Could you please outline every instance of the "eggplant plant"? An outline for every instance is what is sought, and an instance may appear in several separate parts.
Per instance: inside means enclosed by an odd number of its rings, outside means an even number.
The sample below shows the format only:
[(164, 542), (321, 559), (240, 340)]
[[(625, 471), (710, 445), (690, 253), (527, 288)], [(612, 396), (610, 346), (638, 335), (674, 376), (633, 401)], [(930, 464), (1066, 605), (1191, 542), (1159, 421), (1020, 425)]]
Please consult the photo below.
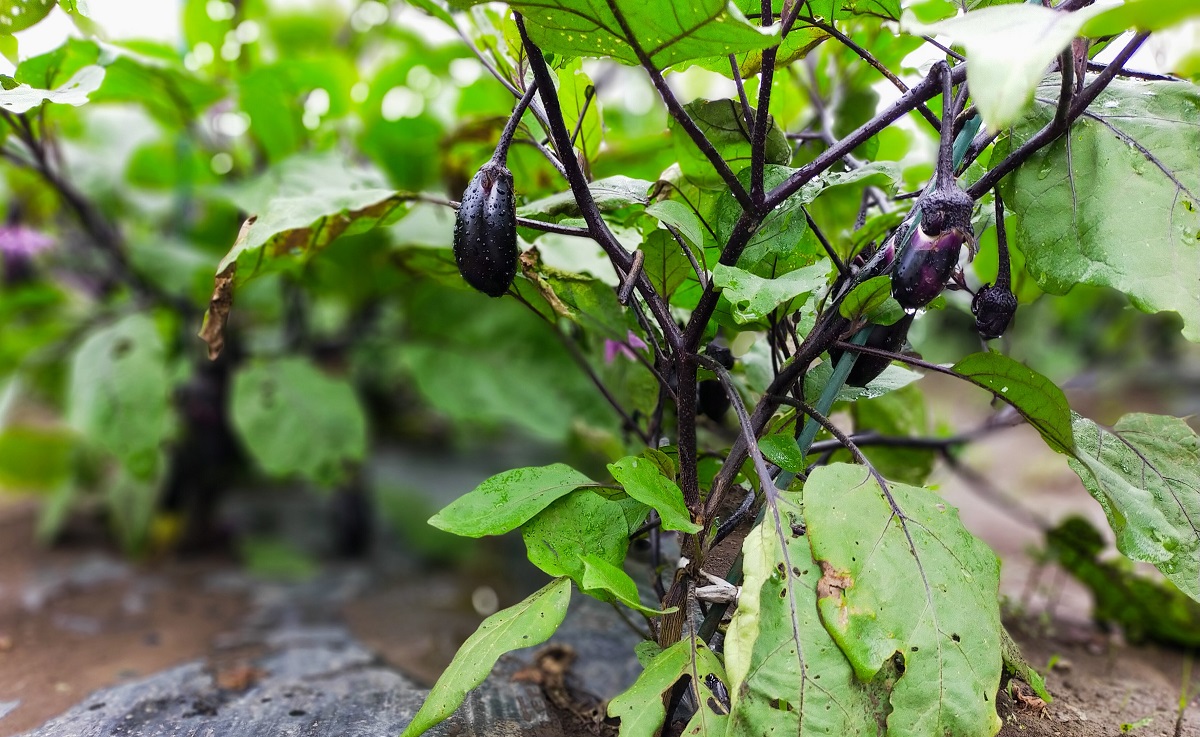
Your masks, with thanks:
[[(1189, 521), (1200, 506), (1200, 439), (1182, 418), (1131, 414), (1109, 428), (1072, 412), (1061, 387), (988, 342), (1022, 329), (1015, 283), (1058, 295), (1085, 284), (1116, 289), (1141, 311), (1179, 313), (1185, 338), (1200, 340), (1196, 127), (1200, 91), (1186, 77), (1135, 72), (1125, 67), (1153, 33), (1198, 14), (1180, 4), (1066, 2), (1043, 4), (874, 3), (749, 0), (659, 3), (511, 0), (505, 10), (467, 0), (416, 3), (460, 35), (514, 104), (495, 155), (469, 181), (460, 202), (399, 191), (336, 213), (350, 223), (371, 222), (382, 207), (457, 207), (453, 255), (467, 285), (532, 312), (562, 339), (620, 427), (602, 470), (560, 464), (516, 469), (492, 477), (432, 517), (433, 527), (471, 538), (520, 531), (531, 561), (553, 579), (533, 596), (488, 618), (459, 651), (403, 734), (415, 737), (450, 716), (505, 652), (546, 642), (566, 615), (573, 589), (645, 618), (642, 677), (607, 705), (607, 719), (623, 734), (816, 734), (981, 735), (999, 731), (996, 697), (1003, 680), (1021, 678), (1049, 702), (1041, 678), (1021, 658), (1001, 623), (998, 558), (925, 481), (935, 452), (949, 455), (964, 439), (929, 435), (917, 380), (930, 371), (962, 379), (1017, 413), (1068, 463), (1105, 510), (1124, 555), (1156, 565), (1183, 593), (1200, 598), (1200, 535)], [(629, 119), (602, 117), (603, 90), (588, 74), (603, 74), (611, 87), (653, 88), (669, 132), (652, 131), (641, 148), (615, 136), (600, 146), (606, 127), (625, 130)], [(970, 314), (981, 349), (946, 365), (926, 361), (907, 346), (911, 330), (943, 310)], [(667, 75), (699, 68), (726, 77), (730, 98), (686, 100)], [(264, 259), (262, 249), (235, 249), (222, 265), (224, 296)], [(533, 178), (499, 169), (511, 140), (540, 162)], [(985, 284), (969, 270), (985, 235), (998, 267)], [(627, 561), (631, 541), (647, 536), (653, 555), (649, 570)], [(263, 236), (308, 244), (312, 230), (291, 228)], [(933, 158), (894, 143), (935, 139)], [(494, 308), (482, 305), (461, 315), (463, 330)], [(841, 408), (852, 412), (852, 430), (829, 420)], [(874, 86), (891, 85), (894, 100), (881, 105)], [(559, 193), (545, 195), (544, 176), (559, 180)], [(907, 67), (917, 51), (932, 65)]]
[[(607, 725), (623, 734), (767, 734), (982, 735), (1000, 730), (995, 698), (1005, 679), (1018, 678), (1051, 699), (1002, 627), (998, 559), (927, 481), (935, 462), (1017, 417), (1034, 428), (1102, 506), (1123, 555), (1155, 566), (1181, 594), (1200, 600), (1200, 439), (1184, 418), (1130, 413), (1109, 427), (1079, 415), (1040, 365), (1048, 343), (1078, 364), (1127, 351), (1148, 323), (1200, 343), (1200, 91), (1196, 49), (1178, 49), (1164, 74), (1137, 70), (1135, 55), (1174, 27), (1200, 22), (1195, 2), (1176, 1), (728, 0), (412, 0), (280, 11), (264, 0), (231, 3), (185, 0), (180, 47), (92, 38), (83, 3), (60, 0), (84, 36), (27, 59), (4, 32), (2, 51), (20, 62), (0, 92), (7, 222), (1, 230), (0, 483), (51, 490), (42, 529), (49, 537), (88, 492), (99, 492), (119, 537), (135, 553), (158, 545), (181, 510), (212, 507), (171, 479), (223, 487), (201, 473), (240, 453), (264, 476), (338, 487), (354, 476), (391, 401), (419, 409), (411, 426), (504, 433), (585, 451), (568, 463), (512, 469), (491, 477), (431, 518), (433, 527), (468, 538), (517, 533), (548, 584), (483, 621), (404, 731), (416, 736), (449, 717), (504, 653), (548, 641), (578, 595), (611, 603), (645, 632), (641, 678), (607, 704)], [(997, 416), (956, 435), (931, 428), (920, 379), (933, 372), (964, 381), (996, 401)], [(921, 357), (937, 339), (957, 350), (951, 361)], [(650, 566), (630, 559), (632, 543), (648, 540)], [(1117, 347), (1095, 339), (1097, 327), (1124, 331)], [(40, 16), (51, 12), (41, 0), (14, 4)], [(58, 420), (31, 422), (30, 403)]]

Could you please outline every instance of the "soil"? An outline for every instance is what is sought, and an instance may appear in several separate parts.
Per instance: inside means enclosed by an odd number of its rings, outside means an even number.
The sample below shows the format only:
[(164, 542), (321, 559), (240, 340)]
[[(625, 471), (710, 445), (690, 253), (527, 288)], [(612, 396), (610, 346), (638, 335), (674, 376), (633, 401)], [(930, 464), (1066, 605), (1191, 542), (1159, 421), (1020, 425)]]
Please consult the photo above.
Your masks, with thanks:
[[(206, 573), (230, 565), (230, 561), (164, 562), (137, 566), (121, 562), (115, 551), (99, 553), (94, 540), (74, 540), (50, 551), (36, 544), (33, 535), (36, 507), (30, 502), (4, 503), (0, 497), (0, 736), (17, 734), (36, 727), (99, 689), (212, 654), (217, 637), (241, 621), (245, 607), (241, 597), (202, 590), (193, 583)], [(14, 701), (20, 703), (4, 714)]]

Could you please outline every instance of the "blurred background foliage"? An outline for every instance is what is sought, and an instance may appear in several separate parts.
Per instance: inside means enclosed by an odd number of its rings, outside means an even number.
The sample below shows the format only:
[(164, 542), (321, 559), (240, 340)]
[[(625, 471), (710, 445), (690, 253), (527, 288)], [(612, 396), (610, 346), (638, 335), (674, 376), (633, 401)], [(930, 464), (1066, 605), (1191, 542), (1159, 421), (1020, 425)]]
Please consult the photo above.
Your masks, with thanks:
[[(102, 22), (76, 12), (69, 39), (44, 53), (22, 54), (4, 89), (33, 91), (48, 103), (2, 105), (0, 195), (6, 224), (0, 232), (0, 488), (46, 496), (40, 534), (51, 542), (73, 511), (88, 510), (105, 518), (119, 544), (136, 556), (213, 540), (219, 489), (281, 482), (332, 493), (334, 516), (351, 527), (372, 504), (365, 464), (381, 446), (569, 460), (586, 473), (640, 448), (579, 365), (589, 366), (624, 406), (643, 417), (655, 411), (656, 384), (628, 330), (637, 325), (614, 302), (615, 275), (593, 243), (522, 230), (546, 265), (563, 271), (554, 291), (567, 295), (578, 321), (559, 320), (536, 301), (534, 281), (519, 282), (527, 303), (481, 297), (459, 279), (450, 250), (454, 211), (433, 201), (407, 204), (393, 223), (339, 239), (314, 259), (303, 253), (239, 288), (223, 355), (211, 363), (197, 333), (213, 290), (213, 275), (246, 218), (286, 199), (296, 215), (347, 190), (405, 190), (455, 200), (493, 149), (514, 100), (461, 39), (474, 40), (503, 75), (518, 73), (512, 19), (501, 6), (482, 6), (457, 16), (454, 28), (426, 13), (433, 3), (185, 0), (154, 40), (105, 38)], [(1020, 312), (1002, 350), (1057, 381), (1132, 382), (1168, 376), (1182, 396), (1200, 380), (1176, 315), (1139, 313), (1111, 289), (1077, 288), (1064, 297), (1044, 297), (1021, 268), (1020, 241), (1013, 243)], [(578, 125), (592, 176), (671, 181), (670, 166), (691, 161), (643, 74), (612, 62), (556, 60), (561, 95)], [(824, 43), (787, 71), (773, 114), (784, 133), (827, 128), (836, 138), (866, 120), (897, 93), (842, 44)], [(899, 191), (910, 191), (930, 177), (934, 136), (916, 115), (864, 143), (857, 155), (896, 166)], [(855, 223), (869, 178), (824, 191), (810, 211), (841, 253), (850, 254), (896, 223), (896, 215)], [(978, 348), (967, 295), (954, 294), (912, 328), (913, 347), (930, 360), (951, 360)], [(452, 558), (457, 548), (426, 527), (418, 496), (390, 488), (375, 500), (377, 511), (436, 559)], [(854, 30), (886, 66), (917, 74), (933, 60), (877, 18), (862, 17)], [(565, 188), (559, 175), (535, 146), (517, 144), (509, 157), (521, 201), (532, 204)], [(899, 433), (924, 429), (930, 423), (918, 394), (898, 412), (886, 409), (895, 396), (858, 403), (860, 421)], [(669, 76), (685, 100), (737, 96), (726, 69), (699, 63)], [(723, 313), (748, 386), (770, 356), (724, 304)], [(617, 208), (618, 236), (649, 244), (664, 233), (642, 207)], [(996, 270), (995, 230), (985, 230), (971, 282), (991, 281)], [(820, 138), (797, 135), (786, 140), (797, 166), (824, 150)], [(267, 543), (244, 547), (282, 571), (306, 570)], [(727, 446), (733, 427), (710, 421), (702, 428), (709, 446)], [(681, 276), (672, 301), (686, 308), (698, 285)], [(463, 491), (434, 470), (423, 482)], [(707, 257), (715, 258), (717, 240), (701, 232)], [(64, 24), (65, 10), (53, 10), (47, 22)], [(713, 191), (680, 192), (704, 201)], [(353, 553), (353, 534), (337, 547)], [(921, 482), (902, 468), (896, 478)]]

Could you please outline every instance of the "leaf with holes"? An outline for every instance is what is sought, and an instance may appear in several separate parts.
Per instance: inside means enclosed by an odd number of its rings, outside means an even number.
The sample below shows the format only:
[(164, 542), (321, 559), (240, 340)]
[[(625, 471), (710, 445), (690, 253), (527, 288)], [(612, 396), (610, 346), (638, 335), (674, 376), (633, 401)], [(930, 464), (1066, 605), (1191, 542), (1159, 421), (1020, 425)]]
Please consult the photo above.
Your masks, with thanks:
[(1186, 594), (1200, 601), (1200, 439), (1183, 419), (1147, 414), (1129, 414), (1121, 418), (1111, 429), (1076, 415), (1073, 422), (1077, 450), (1069, 463), (1092, 495), (1101, 504), (1116, 535), (1118, 548), (1128, 557), (1153, 564)]
[(956, 511), (932, 490), (889, 482), (886, 493), (864, 466), (836, 464), (816, 469), (804, 485), (804, 512), (813, 553), (824, 571), (818, 584), (820, 618), (862, 681), (869, 682), (890, 667), (899, 669), (891, 694), (887, 728), (888, 735), (915, 737), (934, 734), (959, 736), (994, 735), (1002, 725), (994, 706), (1001, 673), (1001, 628), (998, 598), (999, 561), (992, 551), (963, 528)]
[(416, 737), (449, 717), (462, 703), (467, 694), (486, 679), (499, 657), (506, 653), (545, 642), (561, 624), (569, 606), (571, 587), (570, 579), (559, 578), (512, 607), (499, 611), (483, 621), (476, 632), (464, 642), (400, 737)]
[[(1189, 340), (1200, 341), (1200, 171), (1195, 155), (1200, 148), (1200, 88), (1187, 84), (1114, 79), (1066, 135), (1037, 152), (1005, 180), (1004, 200), (1017, 216), (1015, 234), (1026, 259), (1026, 269), (1044, 291), (1063, 295), (1078, 283), (1111, 287), (1125, 293), (1137, 308), (1147, 312), (1176, 310), (1184, 321), (1183, 333)], [(1016, 124), (1009, 144), (996, 147), (994, 162), (1038, 131), (1053, 114), (1059, 83), (1052, 78), (1040, 88), (1034, 113)]]
[(623, 737), (653, 737), (658, 734), (666, 717), (663, 695), (683, 676), (690, 676), (692, 692), (696, 693), (697, 684), (701, 684), (700, 693), (704, 702), (700, 709), (716, 717), (724, 707), (718, 703), (715, 707), (707, 703), (709, 699), (715, 700), (710, 688), (703, 687), (714, 678), (725, 681), (725, 671), (718, 657), (702, 642), (694, 638), (679, 641), (655, 655), (632, 685), (608, 704), (608, 715), (621, 720), (620, 733)]
[(737, 607), (724, 642), (731, 707), (728, 734), (859, 735), (863, 737), (878, 735), (887, 709), (887, 678), (869, 684), (858, 681), (850, 664), (822, 624), (816, 604), (822, 569), (812, 558), (799, 494), (782, 492), (769, 498), (763, 520), (750, 531), (742, 546), (744, 579)]

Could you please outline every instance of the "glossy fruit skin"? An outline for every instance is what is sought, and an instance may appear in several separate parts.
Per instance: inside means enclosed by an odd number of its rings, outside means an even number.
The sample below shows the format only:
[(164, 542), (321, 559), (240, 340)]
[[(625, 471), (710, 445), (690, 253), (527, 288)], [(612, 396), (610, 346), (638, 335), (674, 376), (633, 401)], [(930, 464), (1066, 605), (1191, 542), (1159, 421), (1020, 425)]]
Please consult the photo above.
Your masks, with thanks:
[(892, 275), (892, 295), (905, 310), (914, 310), (924, 307), (941, 293), (959, 261), (962, 247), (967, 241), (967, 235), (957, 227), (933, 234), (927, 233), (923, 224), (914, 229), (909, 241), (898, 256)]
[(453, 250), (460, 274), (468, 284), (487, 295), (497, 297), (504, 295), (515, 278), (518, 259), (516, 224), (516, 207), (512, 173), (504, 166), (494, 160), (483, 166), (471, 181), (463, 195), (455, 224)]
[(1017, 308), (1017, 299), (1010, 289), (997, 285), (988, 285), (981, 287), (972, 300), (971, 309), (976, 319), (976, 329), (980, 336), (986, 340), (996, 339), (1002, 336), (1011, 322)]
[[(865, 346), (880, 349), (895, 353), (903, 349), (910, 328), (915, 318), (914, 314), (908, 314), (892, 325), (873, 325)], [(864, 354), (860, 354), (857, 359), (846, 380), (847, 385), (858, 387), (865, 387), (876, 378), (891, 364), (891, 360), (883, 357)], [(832, 349), (829, 351), (831, 360), (836, 364), (844, 353), (840, 350)]]

